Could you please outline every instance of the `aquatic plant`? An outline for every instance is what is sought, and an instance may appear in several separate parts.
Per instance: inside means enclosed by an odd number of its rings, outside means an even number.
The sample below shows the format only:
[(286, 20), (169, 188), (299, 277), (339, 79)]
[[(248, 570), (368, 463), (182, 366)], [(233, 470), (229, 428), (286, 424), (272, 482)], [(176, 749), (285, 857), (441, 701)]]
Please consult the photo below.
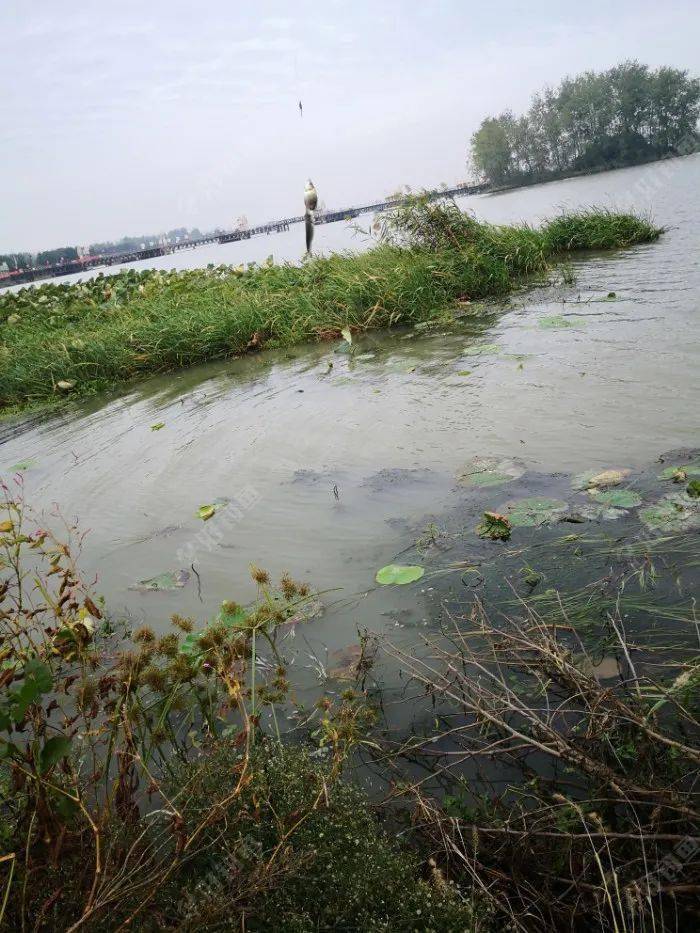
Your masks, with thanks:
[(528, 277), (546, 275), (549, 263), (575, 248), (612, 248), (656, 239), (661, 231), (643, 219), (601, 211), (562, 215), (539, 229), (481, 224), (449, 202), (439, 203), (416, 197), (383, 217), (383, 242), (362, 254), (335, 254), (296, 265), (250, 265), (247, 269), (223, 266), (177, 272), (131, 270), (74, 284), (51, 283), (0, 294), (0, 412), (37, 404), (65, 405), (72, 399), (113, 388), (148, 374), (174, 370), (205, 361), (312, 341), (342, 339), (344, 350), (353, 350), (352, 335), (374, 328), (441, 320), (456, 302), (503, 294)]

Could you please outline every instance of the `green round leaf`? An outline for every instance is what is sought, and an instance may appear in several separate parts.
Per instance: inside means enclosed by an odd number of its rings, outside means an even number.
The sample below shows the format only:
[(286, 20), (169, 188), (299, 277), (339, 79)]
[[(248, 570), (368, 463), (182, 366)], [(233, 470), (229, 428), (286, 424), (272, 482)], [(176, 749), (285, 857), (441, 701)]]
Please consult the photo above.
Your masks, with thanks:
[(173, 590), (184, 587), (189, 580), (190, 574), (188, 570), (181, 570), (166, 572), (154, 577), (140, 581), (136, 584), (129, 587), (131, 589), (145, 592), (150, 591), (166, 591)]
[(683, 493), (668, 495), (655, 504), (643, 510), (639, 514), (642, 521), (651, 531), (676, 532), (692, 530), (700, 528), (700, 499), (695, 499)]
[(544, 316), (539, 319), (539, 326), (544, 329), (562, 329), (575, 328), (581, 325), (582, 321), (579, 319), (568, 318), (560, 315), (552, 315), (548, 316)]
[(517, 460), (511, 459), (501, 459), (489, 457), (475, 457), (461, 470), (457, 474), (456, 478), (460, 485), (471, 486), (491, 486), (511, 482), (523, 475), (525, 471), (525, 466)]
[(465, 348), (462, 352), (462, 356), (490, 355), (499, 353), (500, 348), (498, 344), (492, 343), (490, 344), (478, 344)]
[(666, 480), (674, 480), (679, 473), (684, 473), (687, 478), (700, 478), (700, 458), (685, 464), (678, 464), (665, 468), (659, 475), (659, 479)]
[(424, 574), (424, 568), (416, 565), (402, 565), (390, 564), (380, 569), (377, 573), (375, 578), (377, 583), (384, 585), (405, 585), (420, 579)]
[(547, 523), (560, 513), (566, 511), (567, 503), (562, 501), (543, 497), (529, 497), (524, 499), (513, 500), (502, 505), (497, 511), (506, 515), (513, 527), (531, 527)]
[(610, 507), (626, 509), (635, 508), (641, 504), (641, 497), (635, 492), (629, 489), (608, 489), (610, 490), (590, 489), (589, 494), (595, 501)]

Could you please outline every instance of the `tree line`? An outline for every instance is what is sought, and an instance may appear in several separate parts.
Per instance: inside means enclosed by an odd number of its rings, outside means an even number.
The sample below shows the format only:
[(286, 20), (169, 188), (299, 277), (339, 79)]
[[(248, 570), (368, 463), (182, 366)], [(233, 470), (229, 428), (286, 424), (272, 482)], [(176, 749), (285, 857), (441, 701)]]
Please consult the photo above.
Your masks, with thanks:
[(567, 78), (555, 89), (549, 87), (534, 96), (529, 110), (518, 118), (509, 109), (498, 116), (486, 118), (471, 138), (471, 162), (479, 175), (491, 184), (523, 183), (581, 171), (611, 168), (640, 163), (677, 154), (687, 154), (699, 148), (698, 119), (700, 115), (700, 80), (689, 77), (687, 71), (664, 67), (653, 70), (637, 61), (628, 61), (603, 72), (588, 71), (572, 78)]
[[(117, 241), (107, 241), (90, 244), (85, 251), (88, 256), (105, 256), (140, 250), (143, 244), (150, 246), (158, 244), (162, 237), (167, 241), (174, 242), (178, 239), (196, 238), (203, 235), (198, 228), (181, 227), (170, 230), (167, 233), (125, 237)], [(35, 254), (23, 252), (0, 254), (0, 272), (39, 268), (69, 262), (78, 259), (78, 247), (66, 246), (40, 252)]]

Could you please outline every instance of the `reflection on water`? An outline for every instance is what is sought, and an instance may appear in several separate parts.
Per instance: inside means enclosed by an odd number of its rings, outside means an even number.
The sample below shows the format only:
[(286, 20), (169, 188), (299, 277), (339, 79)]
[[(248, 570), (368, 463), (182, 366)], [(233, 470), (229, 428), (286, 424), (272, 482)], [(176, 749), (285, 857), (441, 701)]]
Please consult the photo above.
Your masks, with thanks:
[[(354, 358), (335, 353), (332, 346), (301, 347), (193, 369), (143, 382), (121, 398), (87, 402), (76, 417), (51, 419), (17, 432), (6, 429), (0, 451), (0, 472), (5, 478), (19, 461), (37, 461), (24, 475), (27, 499), (41, 510), (54, 502), (89, 531), (83, 565), (111, 606), (162, 626), (173, 611), (206, 619), (224, 598), (246, 599), (253, 592), (247, 569), (251, 559), (276, 574), (286, 569), (321, 588), (341, 588), (328, 597), (331, 607), (307, 629), (298, 662), (301, 677), (312, 651), (320, 655), (356, 641), (358, 625), (377, 631), (405, 631), (426, 624), (430, 584), (374, 590), (374, 573), (412, 542), (406, 538), (462, 501), (453, 476), (473, 456), (518, 457), (532, 471), (548, 474), (619, 465), (635, 468), (653, 461), (663, 450), (697, 443), (700, 266), (700, 222), (696, 211), (700, 156), (679, 160), (659, 190), (649, 186), (657, 167), (649, 166), (466, 201), (488, 220), (536, 220), (565, 204), (651, 207), (657, 220), (671, 227), (658, 244), (575, 260), (576, 286), (523, 294), (503, 307), (479, 308), (447, 330), (428, 334), (416, 330), (368, 335), (358, 341)], [(261, 258), (260, 248), (280, 259), (299, 255), (302, 227), (283, 234), (219, 248), (227, 254), (214, 259), (205, 248), (175, 257), (195, 264)], [(194, 582), (174, 593), (141, 593), (128, 589), (135, 582), (172, 569), (190, 552), (201, 579), (201, 602)], [(200, 504), (237, 499), (253, 490), (247, 505), (217, 515), (205, 525), (195, 515)], [(352, 246), (348, 231), (339, 225), (319, 228), (317, 246)]]

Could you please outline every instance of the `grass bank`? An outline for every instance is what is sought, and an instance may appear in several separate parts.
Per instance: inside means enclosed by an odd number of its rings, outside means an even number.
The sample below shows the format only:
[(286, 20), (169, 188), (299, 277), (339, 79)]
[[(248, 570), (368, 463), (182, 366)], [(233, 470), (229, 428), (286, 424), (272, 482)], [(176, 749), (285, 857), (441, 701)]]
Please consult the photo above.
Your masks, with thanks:
[(380, 245), (362, 254), (337, 254), (296, 265), (209, 268), (182, 272), (129, 271), (72, 285), (50, 283), (0, 296), (0, 413), (115, 388), (143, 376), (240, 354), (264, 347), (278, 347), (338, 337), (344, 327), (356, 332), (435, 319), (457, 301), (505, 294), (526, 277), (545, 274), (549, 264), (573, 250), (618, 248), (655, 240), (663, 232), (641, 217), (598, 210), (564, 214), (538, 228), (480, 224), (451, 203), (432, 203), (419, 197), (384, 218)]

